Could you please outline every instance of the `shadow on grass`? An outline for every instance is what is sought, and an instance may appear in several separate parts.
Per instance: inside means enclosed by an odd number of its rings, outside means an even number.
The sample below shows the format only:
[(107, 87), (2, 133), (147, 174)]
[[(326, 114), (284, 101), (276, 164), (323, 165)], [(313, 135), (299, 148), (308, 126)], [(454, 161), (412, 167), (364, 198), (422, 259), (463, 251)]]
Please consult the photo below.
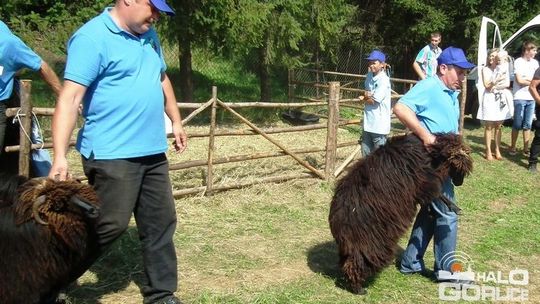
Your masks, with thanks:
[[(339, 264), (339, 260), (338, 249), (336, 243), (332, 241), (316, 245), (309, 249), (307, 260), (308, 266), (313, 272), (321, 274), (333, 280), (336, 287), (352, 292), (352, 290), (346, 278), (341, 271)], [(371, 277), (365, 282), (364, 287), (369, 288), (375, 281), (378, 277), (378, 274)]]
[[(473, 126), (465, 124), (465, 138), (470, 144), (473, 154), (476, 154), (484, 158), (486, 157), (485, 150), (485, 140), (483, 134), (482, 136), (472, 135), (471, 132), (467, 132), (467, 127), (474, 128)], [(526, 168), (528, 167), (528, 157), (519, 152), (514, 155), (509, 154), (510, 148), (510, 144), (501, 140), (500, 148), (503, 159), (510, 161), (521, 167)], [(505, 121), (504, 125), (506, 126), (510, 125), (511, 127), (511, 122)], [(503, 138), (508, 136), (503, 130)], [(508, 131), (506, 132), (511, 132), (511, 129)]]
[(141, 250), (136, 227), (129, 227), (128, 229), (85, 274), (81, 284), (72, 286), (68, 290), (68, 296), (77, 302), (81, 302), (89, 304), (95, 304), (102, 303), (98, 300), (105, 295), (119, 292), (126, 289), (133, 281), (140, 289), (145, 279), (143, 271)]

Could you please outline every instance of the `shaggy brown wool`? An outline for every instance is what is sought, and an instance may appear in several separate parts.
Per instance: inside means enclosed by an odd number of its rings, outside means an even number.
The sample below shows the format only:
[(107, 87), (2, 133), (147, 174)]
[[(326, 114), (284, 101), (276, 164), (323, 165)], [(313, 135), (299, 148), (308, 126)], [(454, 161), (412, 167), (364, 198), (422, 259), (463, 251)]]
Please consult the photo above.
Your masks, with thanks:
[(465, 145), (459, 135), (449, 134), (436, 134), (438, 140), (426, 149), (421, 140), (412, 134), (390, 138), (386, 144), (356, 163), (345, 177), (338, 181), (330, 208), (329, 220), (331, 232), (338, 246), (341, 269), (349, 281), (353, 292), (360, 294), (365, 293), (364, 286), (366, 279), (376, 274), (391, 263), (399, 240), (410, 226), (417, 212), (417, 204), (425, 205), (440, 197), (443, 181), (451, 175), (455, 184), (461, 184), (463, 177), (472, 172), (472, 161), (469, 148)]
[[(75, 196), (97, 209), (99, 205), (97, 196), (90, 186), (74, 181), (57, 182), (49, 179), (32, 179), (27, 181), (23, 178), (16, 176), (1, 176), (0, 181), (4, 186), (0, 195), (2, 202), (0, 206), (0, 273), (0, 302), (8, 304), (15, 303), (41, 303), (50, 298), (55, 296), (57, 292), (82, 275), (87, 270), (80, 267), (87, 258), (95, 249), (97, 242), (94, 226), (94, 218), (90, 218), (84, 210), (69, 201)], [(47, 223), (43, 224), (36, 221), (32, 207), (37, 200), (43, 203), (37, 208), (40, 218)]]

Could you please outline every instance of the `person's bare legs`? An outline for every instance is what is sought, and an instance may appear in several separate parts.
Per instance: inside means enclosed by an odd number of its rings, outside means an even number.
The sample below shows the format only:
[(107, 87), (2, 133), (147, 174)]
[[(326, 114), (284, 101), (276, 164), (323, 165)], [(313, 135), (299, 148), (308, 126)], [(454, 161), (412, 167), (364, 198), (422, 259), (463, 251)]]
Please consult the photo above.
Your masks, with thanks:
[(523, 143), (524, 147), (523, 149), (523, 153), (528, 153), (529, 149), (530, 132), (530, 130), (523, 130)]
[(494, 132), (495, 150), (495, 157), (497, 160), (501, 160), (502, 158), (502, 156), (500, 150), (500, 146), (502, 134), (502, 122), (495, 122)]
[(485, 127), (484, 138), (485, 136), (486, 156), (484, 157), (488, 160), (493, 160), (492, 154), (491, 151), (491, 145), (493, 126), (493, 122), (486, 122)]
[(516, 149), (516, 144), (519, 132), (520, 131), (513, 128), (511, 134), (511, 142), (510, 153), (514, 153), (515, 155)]

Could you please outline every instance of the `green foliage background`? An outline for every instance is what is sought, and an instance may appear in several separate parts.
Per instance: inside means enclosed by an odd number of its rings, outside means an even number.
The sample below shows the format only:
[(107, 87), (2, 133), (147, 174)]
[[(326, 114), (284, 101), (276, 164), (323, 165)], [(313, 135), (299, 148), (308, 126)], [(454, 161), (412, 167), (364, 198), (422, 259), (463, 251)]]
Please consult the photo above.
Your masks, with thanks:
[[(336, 61), (338, 50), (349, 49), (360, 49), (366, 52), (373, 48), (380, 48), (388, 54), (394, 69), (394, 77), (415, 78), (410, 66), (416, 52), (426, 43), (430, 31), (440, 31), (443, 35), (443, 46), (453, 45), (465, 49), (471, 60), (476, 57), (476, 44), (481, 16), (488, 16), (498, 22), (504, 39), (540, 12), (540, 1), (506, 0), (461, 0), (453, 1), (431, 0), (201, 0), (168, 0), (178, 13), (175, 18), (162, 18), (157, 26), (165, 43), (175, 48), (176, 59), (172, 65), (179, 68), (180, 91), (188, 99), (192, 98), (183, 91), (193, 90), (193, 81), (197, 81), (197, 70), (190, 65), (195, 61), (201, 62), (201, 58), (192, 58), (193, 54), (212, 54), (232, 63), (237, 68), (256, 75), (260, 82), (260, 94), (270, 94), (269, 88), (277, 82), (284, 84), (287, 68), (303, 66), (329, 66)], [(18, 35), (41, 54), (61, 57), (65, 56), (67, 40), (77, 28), (115, 2), (110, 0), (59, 1), (55, 0), (0, 0), (0, 18)]]

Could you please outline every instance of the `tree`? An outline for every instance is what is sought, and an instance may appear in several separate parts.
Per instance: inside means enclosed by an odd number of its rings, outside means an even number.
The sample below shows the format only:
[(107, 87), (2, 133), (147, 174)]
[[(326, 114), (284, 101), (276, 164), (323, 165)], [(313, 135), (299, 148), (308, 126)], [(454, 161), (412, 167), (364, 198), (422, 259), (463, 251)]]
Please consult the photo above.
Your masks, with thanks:
[(161, 27), (167, 38), (177, 44), (179, 53), (180, 77), (179, 81), (181, 94), (180, 99), (184, 102), (193, 102), (193, 80), (192, 57), (192, 48), (195, 46), (205, 47), (210, 40), (220, 40), (220, 30), (224, 25), (221, 15), (224, 7), (227, 5), (229, 0), (220, 1), (212, 0), (174, 0), (170, 2), (175, 10), (176, 14), (174, 18), (165, 21), (165, 25)]
[(33, 48), (50, 51), (59, 54), (65, 54), (67, 41), (73, 32), (79, 27), (104, 9), (107, 5), (112, 3), (112, 0), (97, 0), (93, 1), (89, 0), (70, 1), (64, 0), (13, 0), (5, 1), (3, 0), (0, 6), (0, 19), (7, 23), (13, 31)]
[(540, 2), (536, 1), (508, 0), (465, 0), (453, 1), (431, 0), (383, 0), (377, 1), (371, 0), (361, 1), (357, 0), (350, 2), (359, 4), (360, 9), (350, 26), (348, 42), (352, 44), (367, 44), (370, 48), (375, 46), (384, 48), (390, 56), (396, 73), (406, 78), (415, 78), (410, 66), (417, 52), (427, 41), (430, 32), (439, 31), (443, 34), (442, 47), (452, 45), (463, 48), (471, 59), (476, 56), (476, 48), (481, 17), (487, 16), (497, 21), (501, 27), (503, 37), (507, 37), (540, 11)]
[(340, 33), (354, 11), (355, 7), (348, 4), (343, 0), (317, 0), (313, 1), (305, 0), (271, 0), (267, 1), (241, 0), (228, 10), (227, 16), (230, 21), (226, 36), (227, 46), (238, 54), (244, 54), (247, 60), (257, 61), (257, 73), (260, 79), (261, 101), (271, 101), (271, 74), (272, 68), (289, 68), (305, 64), (312, 60), (311, 54), (320, 50), (326, 50), (340, 42)]

